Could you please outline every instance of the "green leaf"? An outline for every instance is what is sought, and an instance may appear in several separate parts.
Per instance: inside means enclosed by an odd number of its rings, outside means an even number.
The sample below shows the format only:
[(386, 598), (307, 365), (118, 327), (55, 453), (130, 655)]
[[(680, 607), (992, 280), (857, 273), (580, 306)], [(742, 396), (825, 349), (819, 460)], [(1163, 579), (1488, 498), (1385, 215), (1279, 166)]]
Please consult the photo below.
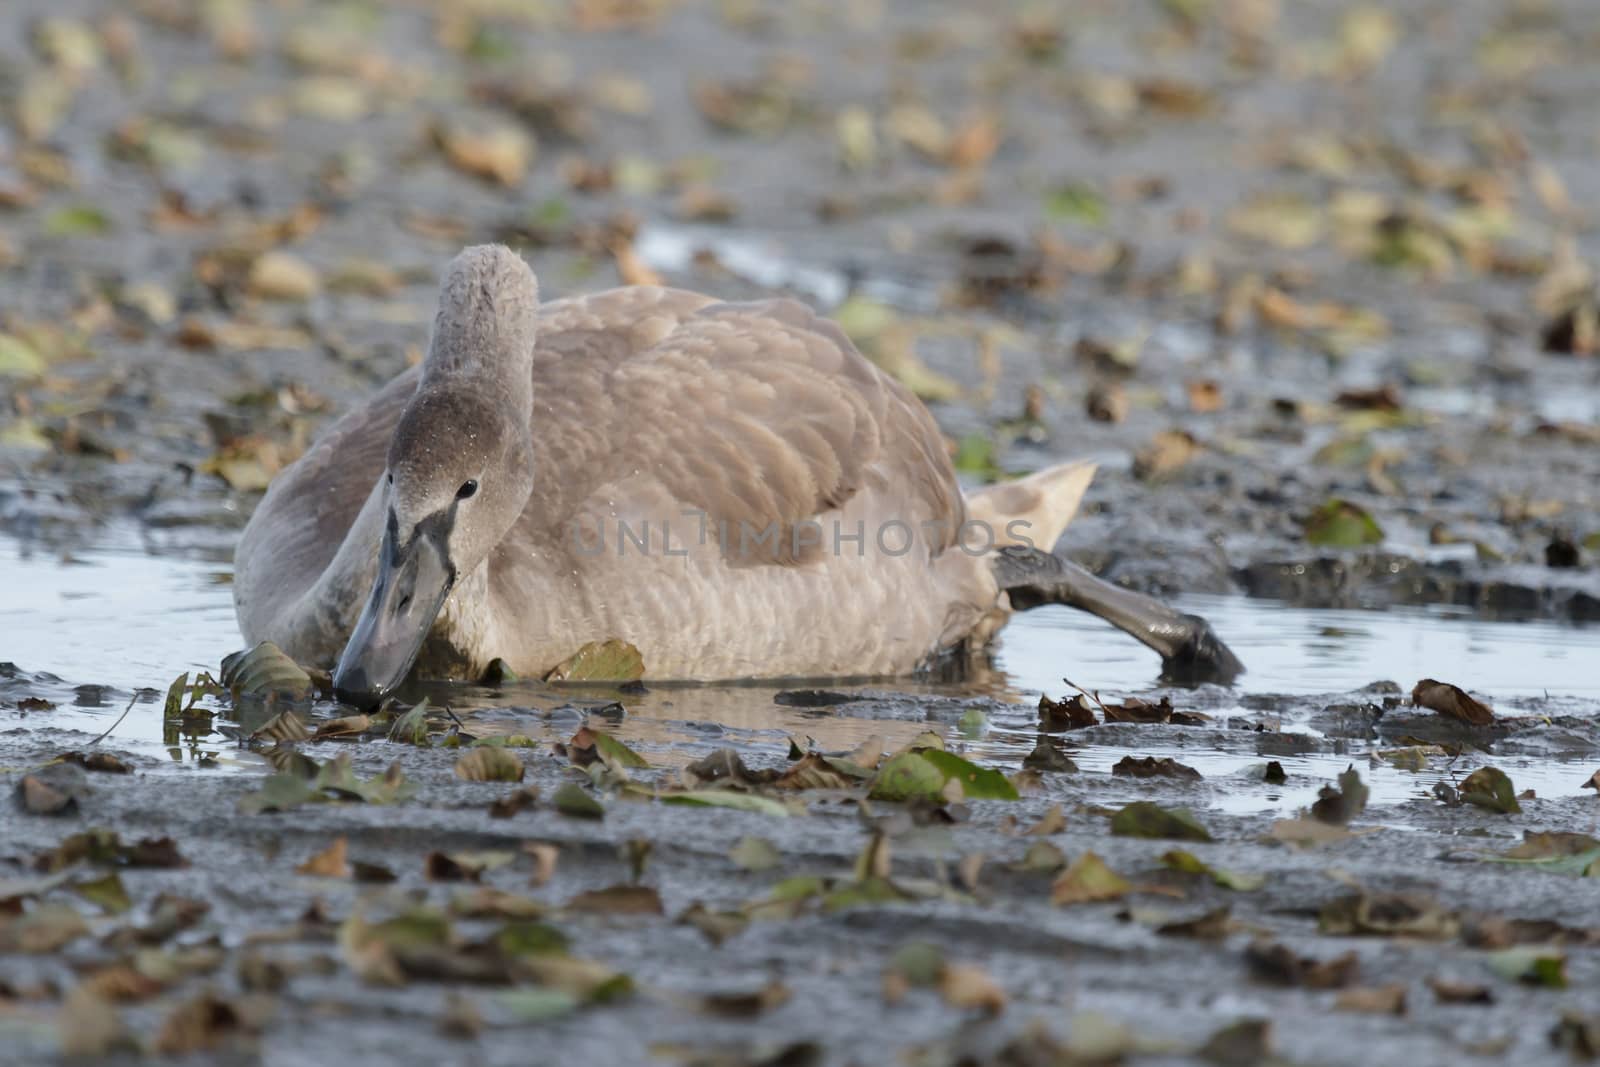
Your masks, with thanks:
[(112, 871), (97, 879), (76, 883), (71, 887), (73, 892), (99, 907), (108, 914), (120, 914), (130, 909), (131, 901), (117, 873)]
[(953, 779), (960, 780), (965, 798), (978, 800), (985, 799), (1018, 800), (1020, 796), (1013, 784), (998, 770), (978, 766), (957, 755), (940, 750), (925, 750), (919, 754), (921, 758), (936, 768), (948, 780)]
[(391, 727), (387, 737), (390, 742), (424, 746), (428, 745), (429, 729), (427, 718), (428, 700), (424, 699), (397, 718)]
[(1266, 876), (1258, 873), (1240, 872), (1209, 866), (1191, 853), (1184, 850), (1175, 849), (1162, 854), (1161, 861), (1167, 868), (1178, 872), (1209, 877), (1220, 887), (1243, 892), (1255, 891), (1266, 884)]
[(525, 770), (522, 761), (513, 753), (502, 748), (490, 747), (473, 747), (459, 758), (454, 765), (454, 776), (465, 781), (484, 782), (519, 782), (524, 778)]
[(1045, 211), (1052, 220), (1098, 227), (1104, 225), (1107, 216), (1105, 201), (1099, 192), (1091, 186), (1080, 182), (1068, 182), (1051, 189), (1045, 197)]
[(590, 727), (589, 732), (593, 735), (596, 751), (608, 765), (634, 769), (646, 768), (650, 766), (647, 760), (624, 743), (608, 733)]
[(786, 806), (777, 800), (751, 793), (740, 793), (727, 790), (700, 790), (687, 792), (657, 794), (663, 803), (684, 805), (726, 808), (778, 817), (787, 817), (789, 812)]
[(1564, 954), (1546, 949), (1526, 947), (1517, 947), (1487, 954), (1486, 962), (1491, 970), (1500, 977), (1529, 985), (1550, 988), (1567, 988), (1567, 979), (1565, 967), (1566, 960)]
[(176, 678), (170, 685), (165, 698), (163, 714), (165, 719), (173, 719), (180, 718), (182, 714), (184, 693), (188, 683), (189, 674), (185, 672)]
[(575, 783), (569, 782), (560, 786), (552, 796), (552, 803), (561, 814), (573, 817), (599, 819), (604, 817), (605, 809), (599, 802), (580, 786)]
[(546, 681), (601, 682), (623, 682), (639, 680), (645, 672), (645, 665), (637, 648), (626, 642), (614, 638), (601, 642), (588, 642), (570, 657), (554, 668), (546, 676)]
[(1521, 812), (1514, 786), (1506, 774), (1495, 767), (1483, 767), (1471, 773), (1461, 784), (1461, 798), (1467, 802), (1503, 814), (1516, 814)]
[(868, 793), (872, 799), (902, 801), (920, 798), (940, 798), (947, 776), (925, 757), (926, 753), (901, 752), (888, 760), (880, 769)]
[(31, 378), (43, 373), (46, 366), (46, 360), (32, 345), (15, 335), (0, 333), (0, 377), (16, 377)]
[(957, 728), (964, 738), (975, 739), (982, 737), (989, 730), (989, 719), (981, 710), (974, 708), (965, 712), (957, 722)]
[(782, 863), (782, 854), (769, 839), (748, 835), (743, 837), (729, 853), (729, 857), (732, 862), (743, 869), (756, 872), (773, 869)]
[(1334, 498), (1327, 501), (1309, 516), (1304, 525), (1305, 538), (1311, 544), (1319, 547), (1352, 548), (1380, 544), (1384, 538), (1382, 529), (1369, 513), (1357, 505), (1340, 498)]
[(108, 232), (112, 225), (108, 216), (100, 208), (87, 204), (79, 204), (60, 208), (49, 214), (44, 220), (43, 229), (46, 235), (60, 237), (99, 235)]
[(1115, 814), (1110, 822), (1112, 835), (1140, 838), (1212, 841), (1212, 836), (1187, 809), (1165, 809), (1151, 802), (1140, 801), (1129, 804)]
[(570, 945), (569, 937), (559, 928), (550, 924), (536, 921), (518, 921), (508, 923), (495, 933), (493, 940), (496, 949), (505, 955), (516, 957), (563, 955), (568, 952)]
[(1110, 869), (1098, 855), (1090, 851), (1085, 853), (1057, 878), (1051, 888), (1051, 902), (1058, 906), (1109, 900), (1123, 896), (1132, 889), (1132, 883)]

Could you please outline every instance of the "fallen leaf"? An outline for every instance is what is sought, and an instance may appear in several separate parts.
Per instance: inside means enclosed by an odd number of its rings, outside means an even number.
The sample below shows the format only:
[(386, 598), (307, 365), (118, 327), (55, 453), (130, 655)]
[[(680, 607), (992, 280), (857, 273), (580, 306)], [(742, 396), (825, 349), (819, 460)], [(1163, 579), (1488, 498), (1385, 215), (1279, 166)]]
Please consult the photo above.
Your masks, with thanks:
[(1132, 884), (1110, 869), (1099, 856), (1092, 852), (1085, 852), (1065, 871), (1056, 880), (1051, 887), (1051, 902), (1058, 906), (1110, 900), (1123, 896), (1132, 889)]
[(371, 717), (362, 713), (319, 722), (313, 736), (318, 739), (358, 736), (371, 728)]
[(1184, 873), (1208, 876), (1218, 885), (1231, 890), (1248, 892), (1259, 889), (1266, 884), (1266, 876), (1258, 873), (1239, 872), (1210, 866), (1188, 851), (1174, 849), (1164, 853), (1161, 858), (1162, 863), (1170, 869)]
[(1404, 937), (1425, 940), (1450, 940), (1460, 931), (1460, 922), (1454, 914), (1446, 910), (1434, 899), (1425, 895), (1400, 893), (1359, 893), (1335, 899), (1323, 906), (1318, 915), (1319, 931), (1328, 935)]
[(1351, 818), (1362, 813), (1366, 807), (1369, 791), (1352, 764), (1339, 777), (1337, 787), (1323, 786), (1319, 793), (1319, 799), (1312, 804), (1311, 814), (1317, 819), (1331, 825), (1345, 825)]
[(743, 836), (729, 854), (729, 859), (737, 866), (745, 870), (756, 872), (770, 870), (782, 864), (782, 854), (770, 840), (752, 835)]
[(1471, 773), (1462, 783), (1460, 790), (1461, 800), (1503, 814), (1517, 814), (1521, 812), (1514, 785), (1506, 774), (1495, 767), (1483, 767)]
[(646, 668), (638, 650), (632, 645), (617, 639), (607, 641), (586, 643), (574, 654), (546, 674), (545, 681), (602, 682), (625, 682), (641, 679)]
[(1526, 985), (1563, 989), (1567, 987), (1566, 958), (1562, 953), (1543, 949), (1518, 947), (1489, 953), (1486, 957), (1486, 962), (1491, 971), (1503, 978), (1514, 980)]
[(700, 999), (700, 1009), (707, 1013), (735, 1019), (748, 1019), (762, 1014), (786, 1003), (791, 997), (791, 991), (780, 982), (773, 980), (753, 991), (705, 993)]
[(523, 811), (532, 809), (540, 798), (541, 792), (538, 786), (530, 785), (513, 791), (493, 801), (489, 808), (489, 813), (492, 818), (509, 818)]
[(266, 300), (293, 302), (309, 300), (320, 290), (320, 277), (316, 269), (299, 257), (283, 251), (269, 251), (255, 260), (248, 275), (247, 286), (251, 294)]
[(1187, 431), (1173, 429), (1158, 432), (1150, 443), (1136, 453), (1133, 462), (1133, 474), (1141, 480), (1152, 480), (1164, 478), (1185, 466), (1202, 453), (1202, 445)]
[(1221, 940), (1233, 932), (1235, 925), (1231, 919), (1231, 909), (1226, 905), (1204, 913), (1191, 919), (1169, 922), (1157, 926), (1156, 931), (1157, 935), (1183, 937), (1201, 940)]
[(659, 892), (647, 886), (619, 885), (580, 893), (569, 899), (565, 906), (570, 911), (605, 914), (648, 915), (662, 915), (664, 911)]
[(1344, 989), (1335, 997), (1333, 1006), (1336, 1011), (1389, 1015), (1405, 1015), (1407, 1006), (1407, 987), (1403, 984), (1397, 983), (1374, 987), (1360, 987)]
[(463, 851), (448, 853), (437, 851), (429, 853), (424, 860), (424, 871), (429, 880), (446, 881), (479, 881), (484, 873), (509, 864), (514, 861), (516, 854), (506, 850), (486, 850), (482, 851)]
[(988, 1015), (998, 1015), (1004, 1011), (1007, 1003), (1006, 991), (980, 966), (969, 964), (946, 964), (938, 978), (938, 987), (941, 997), (949, 1006), (958, 1010), (976, 1010)]
[(604, 731), (585, 726), (580, 728), (567, 744), (569, 757), (576, 766), (586, 766), (598, 760), (613, 770), (649, 768), (649, 762), (622, 742)]
[(352, 877), (352, 870), (347, 858), (348, 847), (347, 840), (343, 835), (334, 839), (329, 846), (295, 868), (297, 873), (322, 877), (343, 879)]
[(1248, 946), (1245, 953), (1245, 961), (1256, 978), (1282, 985), (1318, 989), (1335, 989), (1344, 988), (1354, 981), (1359, 967), (1359, 958), (1355, 952), (1348, 952), (1329, 961), (1300, 956), (1281, 943), (1258, 940)]
[(1494, 1002), (1493, 991), (1487, 986), (1475, 983), (1453, 981), (1437, 978), (1429, 979), (1429, 986), (1440, 1003), (1453, 1004), (1490, 1004)]
[(248, 650), (234, 653), (222, 659), (220, 678), (221, 684), (237, 697), (243, 695), (265, 700), (274, 695), (289, 702), (308, 700), (312, 693), (312, 681), (308, 674), (271, 642), (262, 642)]
[(1130, 756), (1126, 756), (1111, 768), (1112, 775), (1139, 778), (1150, 778), (1161, 777), (1191, 780), (1199, 780), (1203, 777), (1197, 770), (1177, 762), (1169, 757), (1160, 758), (1150, 757), (1137, 758)]
[(1305, 540), (1316, 547), (1352, 548), (1380, 544), (1385, 539), (1381, 528), (1368, 512), (1352, 502), (1334, 497), (1319, 507), (1304, 521)]
[(525, 769), (523, 763), (514, 753), (502, 748), (486, 747), (474, 747), (460, 757), (454, 765), (454, 776), (465, 781), (484, 782), (519, 782), (523, 780)]
[(1129, 804), (1113, 815), (1111, 822), (1112, 835), (1126, 837), (1204, 841), (1214, 840), (1208, 832), (1187, 809), (1165, 809), (1151, 802), (1140, 801)]
[(1496, 720), (1492, 709), (1473, 698), (1464, 691), (1453, 685), (1426, 678), (1415, 684), (1411, 696), (1413, 705), (1422, 707), (1471, 726), (1489, 726)]
[(561, 814), (573, 817), (599, 819), (603, 818), (605, 813), (603, 806), (578, 784), (569, 782), (560, 786), (552, 796), (552, 803)]

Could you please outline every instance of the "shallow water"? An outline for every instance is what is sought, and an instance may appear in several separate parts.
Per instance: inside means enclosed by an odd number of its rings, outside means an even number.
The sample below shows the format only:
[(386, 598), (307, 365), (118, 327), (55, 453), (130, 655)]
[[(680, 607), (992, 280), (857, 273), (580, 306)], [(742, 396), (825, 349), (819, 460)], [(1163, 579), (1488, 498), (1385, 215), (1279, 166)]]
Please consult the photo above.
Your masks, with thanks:
[[(1089, 616), (1059, 607), (1019, 615), (1005, 631), (994, 673), (960, 683), (897, 682), (890, 685), (838, 687), (847, 693), (902, 694), (886, 713), (882, 702), (809, 708), (780, 706), (773, 685), (659, 686), (627, 699), (627, 716), (616, 730), (660, 764), (683, 763), (710, 747), (736, 740), (780, 750), (785, 734), (811, 738), (825, 750), (849, 749), (873, 735), (901, 744), (933, 724), (980, 758), (1015, 766), (1039, 739), (1032, 705), (1042, 691), (1059, 697), (1070, 691), (1063, 678), (1111, 697), (1153, 689), (1160, 664), (1156, 654)], [(0, 728), (19, 720), (98, 733), (111, 725), (140, 688), (159, 692), (183, 671), (215, 670), (222, 656), (238, 646), (225, 562), (147, 554), (129, 546), (65, 556), (0, 541), (0, 659), (38, 676), (33, 688), (59, 705), (54, 711), (26, 713), (0, 708)], [(1250, 668), (1229, 694), (1210, 691), (1200, 703), (1217, 719), (1257, 714), (1239, 702), (1275, 693), (1284, 730), (1317, 735), (1309, 719), (1337, 697), (1384, 679), (1408, 687), (1421, 676), (1443, 677), (1493, 701), (1499, 713), (1517, 714), (1536, 696), (1600, 699), (1600, 682), (1590, 668), (1598, 635), (1595, 630), (1543, 622), (1492, 622), (1445, 610), (1330, 611), (1236, 597), (1186, 597), (1177, 604), (1208, 618)], [(1125, 754), (1171, 756), (1202, 771), (1207, 781), (1195, 787), (1195, 804), (1245, 810), (1300, 807), (1357, 756), (1329, 753), (1262, 755), (1250, 743), (1223, 748), (1171, 728), (1141, 734), (1136, 746), (1068, 742), (1083, 771), (1104, 773)], [(589, 709), (612, 698), (605, 690), (562, 690), (531, 684), (501, 688), (429, 687), (433, 701), (453, 705), (476, 734), (518, 733), (549, 741), (567, 737)], [(220, 732), (176, 743), (163, 729), (157, 692), (147, 692), (114, 730), (113, 745), (167, 752), (176, 760), (227, 755), (232, 743)], [(1496, 759), (1520, 785), (1546, 795), (1573, 794), (1587, 775), (1583, 765), (1525, 756)], [(1415, 775), (1380, 766), (1365, 769), (1378, 804), (1427, 794), (1433, 783), (1466, 773), (1445, 763)], [(995, 697), (1008, 704), (988, 704), (988, 725), (966, 736), (954, 725), (961, 697)], [(1272, 789), (1257, 780), (1266, 755), (1281, 760), (1295, 785)], [(940, 698), (938, 714), (922, 708)], [(8, 704), (22, 693), (0, 693)]]

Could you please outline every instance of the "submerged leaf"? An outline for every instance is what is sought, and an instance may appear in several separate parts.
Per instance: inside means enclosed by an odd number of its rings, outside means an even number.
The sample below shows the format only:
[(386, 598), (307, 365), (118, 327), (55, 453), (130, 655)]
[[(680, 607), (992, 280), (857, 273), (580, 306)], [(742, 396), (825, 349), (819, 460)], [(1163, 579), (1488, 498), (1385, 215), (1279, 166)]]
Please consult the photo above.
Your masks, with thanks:
[(1111, 818), (1111, 831), (1113, 835), (1139, 838), (1211, 841), (1212, 837), (1187, 809), (1165, 809), (1151, 802), (1140, 801), (1128, 804)]
[(605, 641), (586, 643), (575, 653), (546, 674), (545, 681), (600, 682), (621, 682), (634, 681), (643, 677), (645, 668), (640, 651), (629, 643), (614, 638)]

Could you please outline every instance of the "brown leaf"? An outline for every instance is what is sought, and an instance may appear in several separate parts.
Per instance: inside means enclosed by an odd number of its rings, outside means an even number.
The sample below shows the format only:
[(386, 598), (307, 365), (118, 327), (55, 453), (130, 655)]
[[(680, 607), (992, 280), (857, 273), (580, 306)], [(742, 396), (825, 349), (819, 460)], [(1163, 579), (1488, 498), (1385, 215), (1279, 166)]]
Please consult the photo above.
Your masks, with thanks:
[(754, 1017), (781, 1005), (790, 999), (790, 990), (780, 982), (772, 981), (755, 991), (725, 992), (706, 994), (701, 999), (701, 1007), (706, 1013), (741, 1019)]
[(92, 977), (69, 992), (57, 1018), (61, 1053), (66, 1059), (89, 1061), (103, 1059), (118, 1049), (134, 1046), (134, 1040), (116, 1009), (109, 1003), (108, 998), (95, 991)]
[(314, 739), (322, 739), (359, 736), (371, 728), (371, 717), (362, 713), (323, 721), (318, 724), (314, 734)]
[(1113, 381), (1101, 381), (1092, 385), (1085, 397), (1085, 412), (1089, 418), (1095, 421), (1114, 424), (1123, 422), (1127, 417), (1129, 406), (1126, 390), (1121, 383)]
[(938, 987), (941, 996), (948, 1005), (959, 1010), (977, 1010), (990, 1015), (998, 1015), (1004, 1011), (1007, 1003), (1006, 993), (982, 967), (970, 964), (947, 964), (940, 975)]
[(1478, 727), (1490, 725), (1496, 720), (1492, 709), (1476, 700), (1456, 686), (1431, 679), (1423, 679), (1414, 686), (1412, 693), (1412, 701), (1415, 706), (1431, 710), (1462, 723)]
[(852, 788), (858, 783), (829, 764), (826, 757), (813, 752), (795, 763), (773, 783), (774, 788), (790, 790), (834, 789), (839, 790)]
[(1051, 902), (1058, 906), (1104, 901), (1121, 897), (1133, 888), (1132, 884), (1109, 868), (1099, 856), (1092, 852), (1085, 852), (1065, 871), (1056, 879), (1051, 889)]
[(1224, 399), (1221, 385), (1213, 378), (1187, 381), (1186, 389), (1189, 411), (1196, 413), (1213, 413), (1221, 410), (1224, 406)]
[(1429, 979), (1429, 985), (1439, 1002), (1451, 1004), (1492, 1004), (1494, 1000), (1493, 993), (1489, 986), (1468, 982), (1460, 982), (1437, 978)]
[(522, 849), (534, 859), (535, 871), (530, 881), (536, 887), (546, 884), (554, 874), (560, 856), (559, 847), (550, 844), (534, 842), (523, 842)]
[(37, 775), (30, 774), (23, 777), (17, 786), (16, 797), (19, 805), (26, 813), (40, 815), (54, 815), (69, 814), (77, 810), (77, 801), (74, 795)]
[(1184, 937), (1203, 940), (1221, 940), (1233, 932), (1234, 924), (1230, 917), (1231, 913), (1230, 907), (1224, 906), (1190, 919), (1162, 924), (1155, 929), (1158, 935)]
[(525, 810), (534, 808), (542, 792), (537, 785), (529, 785), (516, 790), (493, 801), (489, 808), (489, 813), (492, 818), (509, 818)]
[(497, 850), (482, 851), (467, 851), (448, 853), (437, 851), (430, 852), (425, 858), (424, 865), (425, 874), (430, 880), (445, 881), (479, 881), (485, 872), (510, 863), (515, 859), (515, 853)]
[(591, 913), (623, 915), (662, 915), (664, 911), (659, 893), (653, 888), (645, 886), (619, 885), (580, 893), (567, 901), (566, 908), (571, 911)]
[(1160, 758), (1150, 757), (1137, 758), (1126, 756), (1113, 766), (1111, 771), (1112, 775), (1140, 778), (1149, 778), (1162, 777), (1192, 780), (1199, 780), (1203, 777), (1197, 770), (1167, 757)]
[(1053, 700), (1047, 696), (1041, 695), (1038, 707), (1041, 723), (1047, 729), (1078, 729), (1096, 725), (1098, 721), (1085, 696), (1080, 693), (1060, 701)]
[(1300, 956), (1283, 944), (1256, 939), (1247, 948), (1245, 954), (1246, 963), (1256, 978), (1282, 985), (1303, 987), (1313, 989), (1333, 989), (1344, 988), (1354, 981), (1359, 967), (1359, 957), (1352, 951), (1330, 960), (1320, 960)]
[(345, 879), (352, 877), (352, 870), (347, 858), (347, 839), (341, 835), (322, 851), (296, 867), (296, 873), (331, 878)]
[(203, 993), (178, 1005), (168, 1014), (154, 1038), (153, 1047), (157, 1053), (167, 1056), (181, 1056), (215, 1049), (230, 1039), (255, 1029), (255, 1025), (238, 1010), (235, 1004), (211, 993)]
[(1405, 984), (1396, 983), (1382, 986), (1350, 988), (1341, 991), (1334, 1000), (1334, 1008), (1339, 1011), (1374, 1014), (1405, 1015), (1407, 991)]
[(1137, 452), (1134, 458), (1133, 473), (1141, 480), (1157, 479), (1172, 474), (1188, 464), (1202, 452), (1202, 447), (1196, 439), (1186, 431), (1174, 429), (1159, 432), (1147, 446)]

